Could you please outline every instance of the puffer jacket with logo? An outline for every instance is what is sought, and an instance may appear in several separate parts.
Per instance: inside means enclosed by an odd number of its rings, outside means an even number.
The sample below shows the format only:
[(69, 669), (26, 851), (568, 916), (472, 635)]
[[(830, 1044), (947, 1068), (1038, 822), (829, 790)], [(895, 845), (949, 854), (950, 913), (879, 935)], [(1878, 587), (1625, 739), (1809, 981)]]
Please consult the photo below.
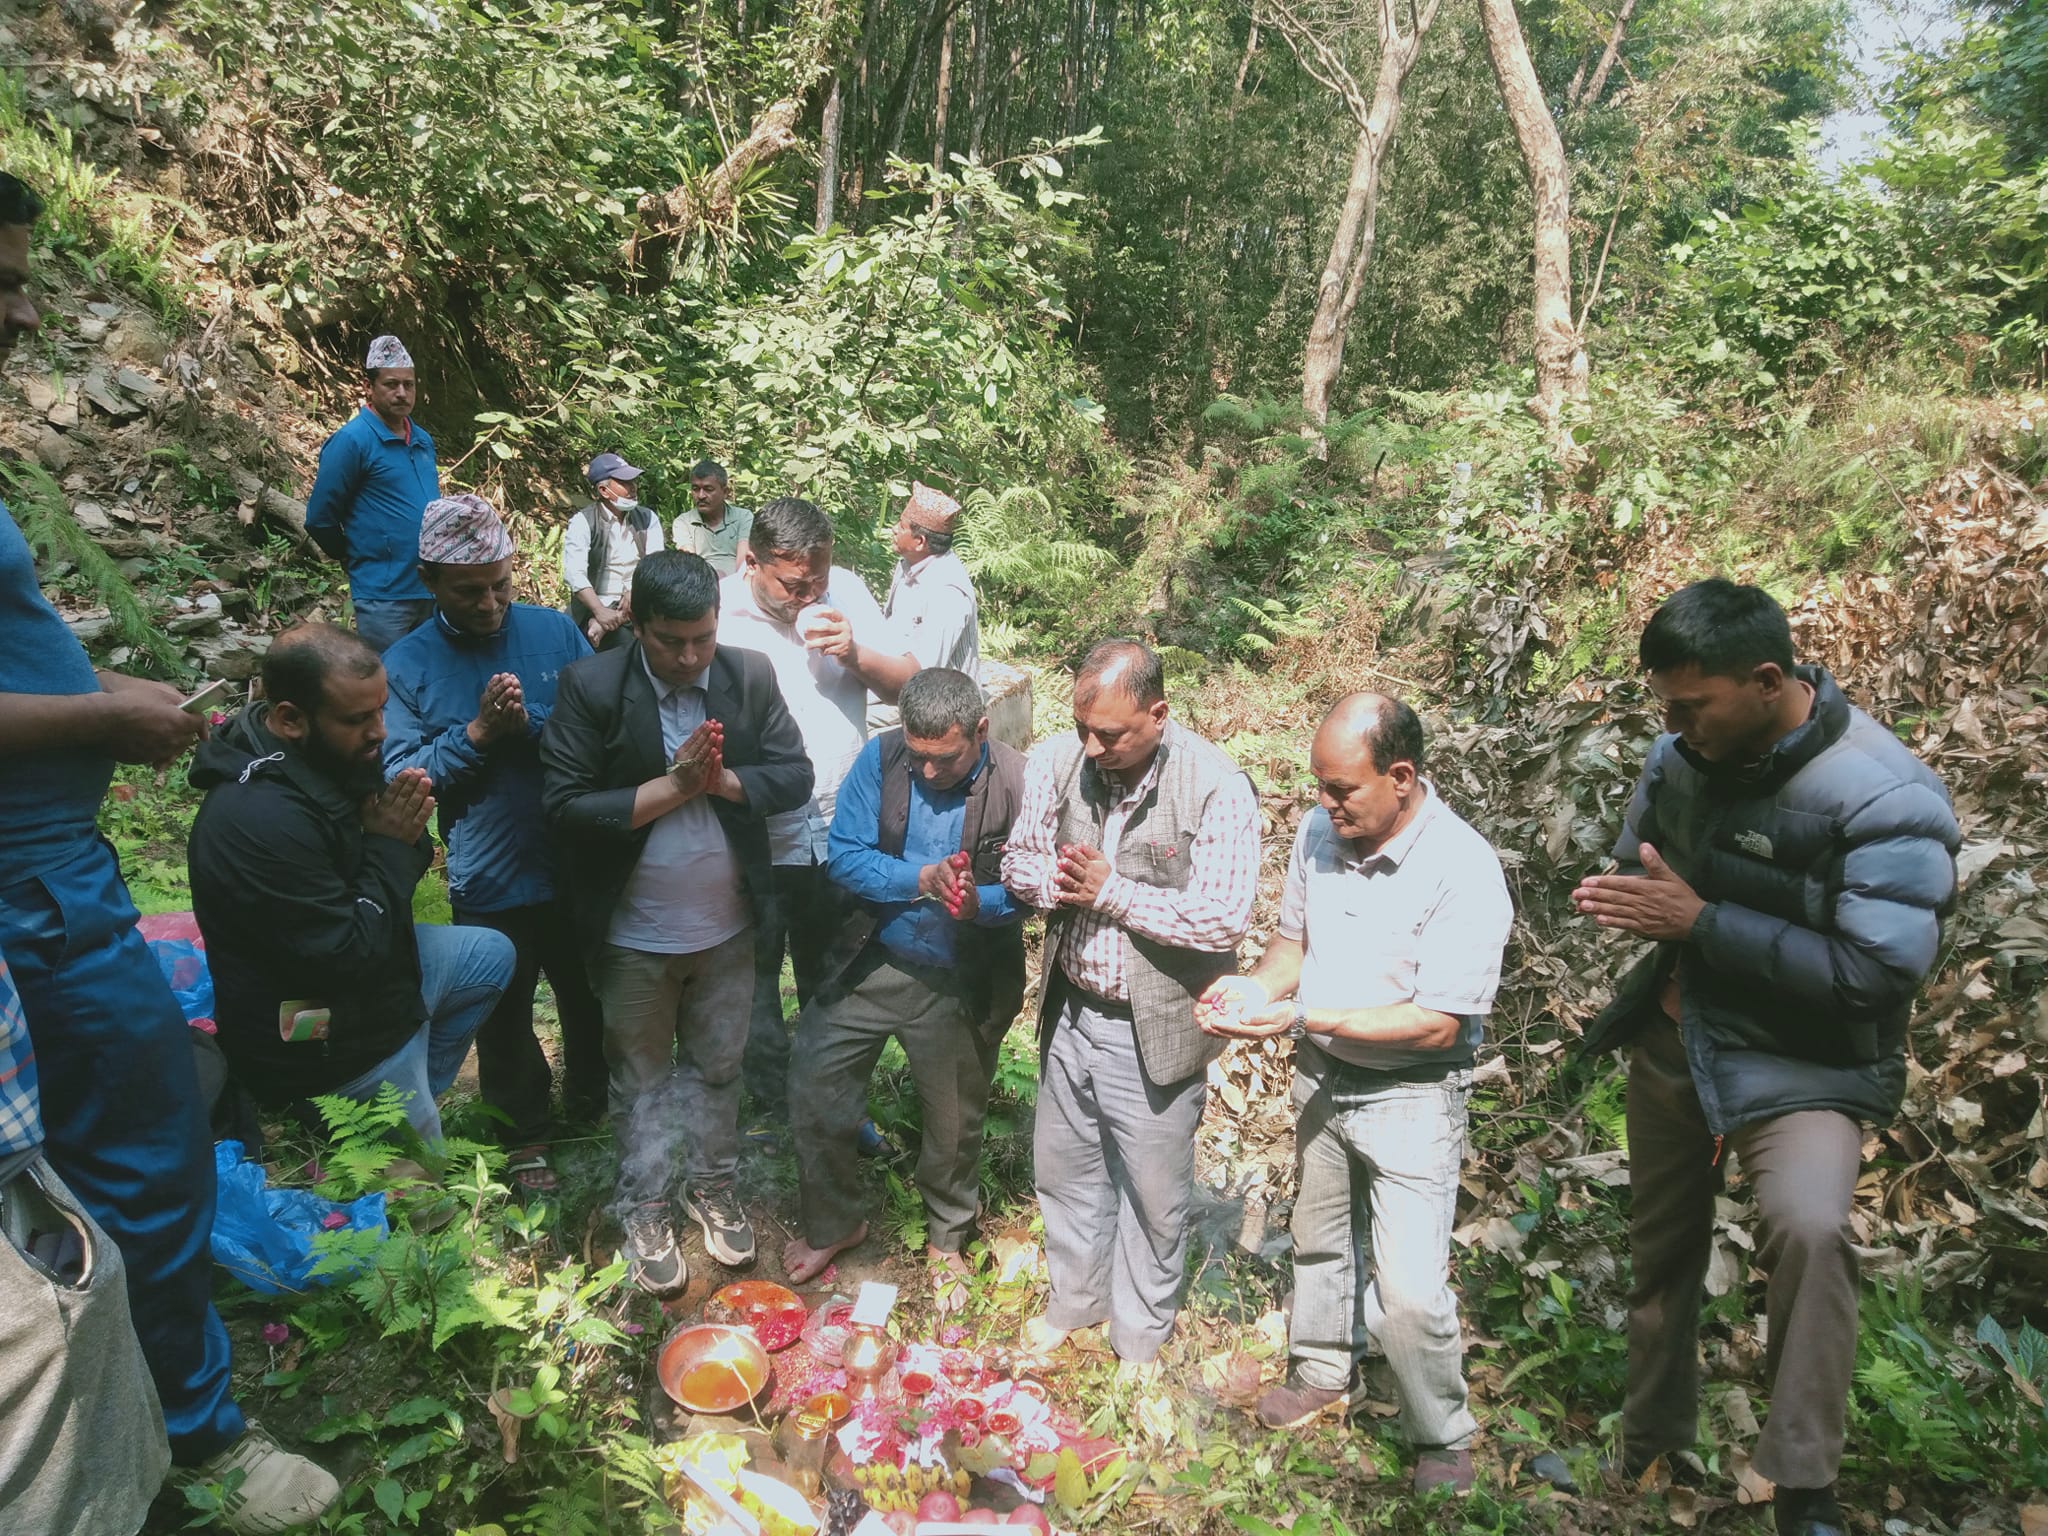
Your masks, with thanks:
[(1649, 754), (1614, 853), (1624, 873), (1641, 873), (1640, 847), (1650, 843), (1707, 904), (1689, 941), (1661, 944), (1633, 968), (1585, 1036), (1585, 1055), (1624, 1046), (1657, 1016), (1665, 979), (1679, 966), (1682, 1026), (1691, 1071), (1708, 1124), (1716, 1135), (1796, 1110), (1831, 1109), (1877, 1124), (1895, 1115), (1906, 1083), (1903, 1049), (1912, 1000), (1938, 952), (1940, 919), (1953, 899), (1959, 829), (1939, 778), (1879, 723), (1851, 705), (1826, 670), (1800, 666), (1796, 674), (1816, 690), (1813, 713), (1758, 761), (1737, 766), (1700, 760), (1674, 734), (1660, 737)]

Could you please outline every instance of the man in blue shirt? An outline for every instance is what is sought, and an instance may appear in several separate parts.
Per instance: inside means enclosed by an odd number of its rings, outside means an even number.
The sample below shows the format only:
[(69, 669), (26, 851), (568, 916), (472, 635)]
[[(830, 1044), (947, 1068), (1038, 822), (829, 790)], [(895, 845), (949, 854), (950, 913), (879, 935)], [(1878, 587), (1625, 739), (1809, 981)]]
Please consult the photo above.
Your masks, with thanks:
[[(159, 683), (99, 672), (38, 588), (30, 548), (10, 515), (0, 506), (0, 870), (0, 937), (35, 1050), (46, 1158), (124, 1256), (133, 1323), (159, 1397), (174, 1462), (215, 1480), (242, 1472), (227, 1524), (237, 1531), (272, 1531), (317, 1518), (340, 1492), (334, 1478), (247, 1426), (231, 1395), (229, 1340), (210, 1302), (214, 1169), (187, 1023), (136, 927), (138, 915), (95, 817), (117, 761), (168, 763), (203, 733), (204, 720), (181, 710), (178, 691)], [(29, 229), (41, 206), (16, 179), (0, 172), (0, 359), (38, 320), (25, 294)]]
[(534, 989), (544, 970), (557, 1001), (565, 1062), (564, 1105), (569, 1119), (594, 1120), (603, 1110), (607, 1086), (601, 1013), (587, 978), (572, 915), (560, 901), (541, 806), (540, 734), (552, 710), (560, 671), (592, 652), (575, 622), (559, 611), (511, 602), (513, 543), (490, 504), (470, 494), (432, 501), (422, 515), (420, 573), (435, 599), (435, 616), (387, 651), (386, 773), (422, 768), (435, 786), (455, 923), (493, 928), (511, 938), (519, 952), (513, 981), (476, 1038), (482, 1098), (509, 1118), (502, 1137), (513, 1152), (511, 1173), (528, 1191), (547, 1192), (556, 1186), (544, 1149), (550, 1133), (551, 1066), (533, 1030)]
[(440, 494), (433, 439), (410, 418), (417, 394), (414, 362), (396, 336), (375, 338), (366, 355), (364, 404), (356, 416), (327, 439), (320, 452), (318, 472), (307, 502), (306, 527), (314, 542), (347, 568), (357, 631), (380, 653), (428, 619), (433, 600), (416, 567), (422, 509)]
[(975, 1234), (984, 1115), (1000, 1047), (1023, 999), (1022, 908), (1002, 883), (999, 867), (1022, 790), (1023, 758), (990, 736), (981, 689), (962, 672), (936, 667), (917, 672), (901, 690), (902, 725), (867, 742), (841, 787), (828, 838), (828, 875), (859, 902), (833, 945), (820, 993), (800, 1018), (789, 1087), (799, 1169), (801, 1234), (784, 1248), (785, 1271), (799, 1285), (820, 1273), (836, 1254), (864, 1240), (856, 1149), (870, 1077), (890, 1036), (900, 1040), (918, 1090), (924, 1131), (915, 1176), (928, 1216), (928, 1255), (939, 1306), (951, 1311), (965, 1301), (963, 1245)]

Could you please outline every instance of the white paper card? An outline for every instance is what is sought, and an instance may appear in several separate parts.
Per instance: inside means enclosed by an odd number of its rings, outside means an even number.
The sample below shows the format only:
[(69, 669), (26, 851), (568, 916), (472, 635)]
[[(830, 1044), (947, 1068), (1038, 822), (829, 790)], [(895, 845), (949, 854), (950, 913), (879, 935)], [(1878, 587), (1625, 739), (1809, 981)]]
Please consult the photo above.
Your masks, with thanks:
[(870, 1281), (861, 1284), (849, 1322), (856, 1325), (882, 1327), (886, 1325), (898, 1294), (898, 1288), (892, 1284)]

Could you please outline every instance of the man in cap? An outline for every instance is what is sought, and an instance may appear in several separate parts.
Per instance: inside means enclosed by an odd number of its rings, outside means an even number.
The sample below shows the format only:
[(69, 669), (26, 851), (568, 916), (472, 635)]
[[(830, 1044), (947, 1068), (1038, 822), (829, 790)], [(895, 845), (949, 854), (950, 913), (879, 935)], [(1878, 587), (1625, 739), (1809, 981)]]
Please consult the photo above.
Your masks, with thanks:
[(383, 766), (388, 777), (416, 767), (434, 784), (455, 923), (495, 929), (513, 941), (518, 960), (511, 984), (476, 1037), (482, 1099), (508, 1119), (499, 1134), (511, 1152), (510, 1174), (528, 1192), (545, 1193), (556, 1186), (547, 1162), (552, 1072), (533, 1025), (534, 992), (543, 971), (551, 984), (560, 1020), (566, 1109), (569, 1119), (594, 1120), (603, 1110), (606, 1082), (602, 1019), (558, 882), (542, 816), (539, 742), (563, 669), (591, 652), (576, 624), (560, 611), (512, 602), (513, 543), (492, 507), (479, 496), (461, 494), (430, 502), (422, 521), (419, 569), (436, 602), (434, 618), (396, 643), (384, 657), (389, 684)]
[[(211, 1303), (210, 1234), (217, 1188), (188, 1027), (137, 926), (137, 911), (95, 818), (117, 762), (163, 765), (175, 760), (207, 727), (167, 685), (99, 671), (39, 590), (30, 546), (0, 505), (0, 939), (35, 1056), (45, 1157), (80, 1204), (120, 1249), (133, 1327), (155, 1388), (178, 1477), (237, 1483), (223, 1506), (223, 1524), (237, 1532), (273, 1532), (316, 1520), (340, 1493), (331, 1475), (247, 1425), (232, 1393), (230, 1341)], [(0, 361), (40, 320), (26, 293), (31, 229), (42, 204), (20, 181), (0, 171)], [(0, 1509), (16, 1514), (12, 1483), (19, 1457), (0, 1454)], [(40, 1526), (24, 1507), (25, 1530), (104, 1528), (55, 1516)], [(0, 1366), (9, 1390), (35, 1378), (12, 1357)], [(98, 1490), (110, 1493), (111, 1466), (96, 1465)]]
[(604, 452), (592, 459), (586, 473), (595, 498), (572, 516), (563, 541), (563, 578), (572, 595), (569, 614), (580, 624), (591, 645), (603, 650), (623, 642), (630, 617), (630, 595), (633, 572), (643, 557), (664, 547), (660, 521), (636, 499), (636, 484), (643, 471), (615, 452)]
[(897, 559), (884, 611), (904, 636), (920, 667), (950, 667), (980, 682), (978, 603), (969, 573), (952, 548), (962, 510), (959, 501), (920, 482), (915, 482), (891, 537)]
[(328, 1094), (369, 1101), (388, 1083), (407, 1093), (410, 1125), (429, 1143), (442, 1134), (436, 1100), (450, 1088), (475, 1034), (510, 982), (517, 957), (509, 938), (481, 927), (413, 924), (412, 892), (433, 858), (426, 827), (436, 805), (426, 772), (410, 766), (384, 782), (386, 671), (361, 636), (324, 624), (307, 624), (279, 636), (262, 661), (263, 698), (217, 729), (195, 757), (190, 783), (206, 793), (187, 843), (191, 891), (215, 987), (219, 1044), (238, 1076), (258, 1099), (274, 1104)]
[(692, 506), (674, 520), (674, 547), (700, 555), (722, 578), (732, 573), (738, 566), (742, 546), (747, 542), (755, 516), (750, 510), (728, 502), (729, 484), (726, 469), (716, 461), (706, 458), (693, 465), (690, 475)]
[(372, 340), (365, 359), (364, 403), (356, 416), (331, 435), (320, 451), (318, 472), (307, 502), (306, 531), (326, 553), (346, 565), (357, 631), (380, 653), (431, 615), (432, 599), (416, 568), (421, 511), (440, 494), (433, 439), (411, 419), (417, 391), (413, 360), (397, 337), (385, 334)]

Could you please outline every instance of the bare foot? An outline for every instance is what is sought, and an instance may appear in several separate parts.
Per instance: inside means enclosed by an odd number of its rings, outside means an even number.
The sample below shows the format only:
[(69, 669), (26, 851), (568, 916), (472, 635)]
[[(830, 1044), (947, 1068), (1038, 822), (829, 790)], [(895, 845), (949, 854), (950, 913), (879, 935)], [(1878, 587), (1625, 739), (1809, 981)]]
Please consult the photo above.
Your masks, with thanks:
[(804, 1284), (817, 1277), (831, 1264), (838, 1254), (859, 1245), (868, 1235), (868, 1225), (864, 1222), (840, 1242), (816, 1249), (800, 1237), (794, 1238), (783, 1249), (783, 1265), (787, 1281), (793, 1285)]
[(928, 1246), (928, 1272), (932, 1284), (935, 1305), (942, 1316), (965, 1309), (973, 1267), (961, 1253), (944, 1251)]

